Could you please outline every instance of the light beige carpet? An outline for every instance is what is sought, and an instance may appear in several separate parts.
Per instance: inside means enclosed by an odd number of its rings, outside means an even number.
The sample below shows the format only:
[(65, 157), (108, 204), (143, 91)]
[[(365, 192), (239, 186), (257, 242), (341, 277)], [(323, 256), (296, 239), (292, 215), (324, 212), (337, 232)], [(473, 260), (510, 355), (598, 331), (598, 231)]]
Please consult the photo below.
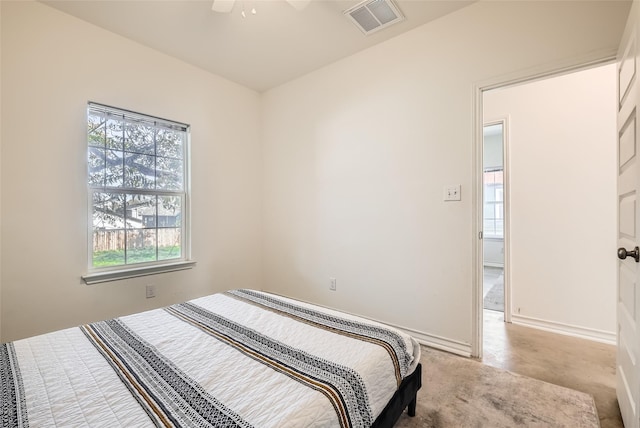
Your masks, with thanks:
[(482, 427), (499, 428), (506, 427), (600, 427), (599, 420), (593, 398), (587, 394), (484, 365), (477, 361), (423, 347), (421, 360), (423, 368), (423, 385), (418, 394), (418, 402), (415, 418), (407, 417), (406, 410), (396, 425), (397, 428)]

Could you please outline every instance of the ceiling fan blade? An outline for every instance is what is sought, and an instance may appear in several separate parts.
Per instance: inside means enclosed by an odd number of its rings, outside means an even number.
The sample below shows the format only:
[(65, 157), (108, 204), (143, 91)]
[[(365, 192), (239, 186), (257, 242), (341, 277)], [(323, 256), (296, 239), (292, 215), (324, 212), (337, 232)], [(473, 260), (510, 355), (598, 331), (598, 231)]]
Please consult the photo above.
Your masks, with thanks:
[(286, 0), (287, 2), (297, 10), (300, 11), (307, 7), (311, 0)]
[(233, 8), (235, 0), (214, 0), (212, 6), (212, 10), (216, 12), (223, 13), (230, 13)]

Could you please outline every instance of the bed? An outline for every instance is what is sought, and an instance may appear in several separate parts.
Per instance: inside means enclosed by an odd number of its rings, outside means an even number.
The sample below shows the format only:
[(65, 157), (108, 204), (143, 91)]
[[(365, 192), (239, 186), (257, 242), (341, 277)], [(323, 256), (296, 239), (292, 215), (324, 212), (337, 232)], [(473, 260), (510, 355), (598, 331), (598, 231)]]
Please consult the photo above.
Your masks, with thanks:
[(231, 290), (171, 306), (6, 343), (0, 346), (0, 415), (4, 427), (88, 426), (93, 427), (142, 427), (146, 426), (223, 427), (392, 427), (406, 407), (410, 416), (415, 415), (416, 394), (421, 385), (420, 347), (413, 338), (388, 326), (287, 298), (253, 290)]

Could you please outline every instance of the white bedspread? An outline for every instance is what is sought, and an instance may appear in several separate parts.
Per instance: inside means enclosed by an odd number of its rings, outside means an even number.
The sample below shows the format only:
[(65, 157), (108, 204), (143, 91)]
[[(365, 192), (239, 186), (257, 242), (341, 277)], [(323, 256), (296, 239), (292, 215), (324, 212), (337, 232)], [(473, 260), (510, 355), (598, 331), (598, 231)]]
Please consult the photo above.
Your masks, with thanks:
[(418, 361), (420, 348), (410, 336), (380, 324), (265, 293), (246, 290), (235, 290), (193, 300), (187, 303), (42, 335), (2, 345), (0, 349), (0, 395), (4, 426), (57, 427), (230, 426), (277, 427), (318, 427), (369, 426), (392, 397), (403, 377), (411, 373)]

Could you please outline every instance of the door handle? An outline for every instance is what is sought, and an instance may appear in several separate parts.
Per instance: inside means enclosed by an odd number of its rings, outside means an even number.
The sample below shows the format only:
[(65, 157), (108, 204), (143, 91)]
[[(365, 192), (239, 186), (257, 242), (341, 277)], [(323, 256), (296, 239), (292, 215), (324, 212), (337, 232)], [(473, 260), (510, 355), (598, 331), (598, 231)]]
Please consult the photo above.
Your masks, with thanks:
[(619, 248), (617, 253), (619, 259), (623, 260), (627, 257), (629, 256), (634, 258), (636, 262), (640, 262), (640, 249), (637, 245), (632, 251), (629, 251), (624, 248)]

